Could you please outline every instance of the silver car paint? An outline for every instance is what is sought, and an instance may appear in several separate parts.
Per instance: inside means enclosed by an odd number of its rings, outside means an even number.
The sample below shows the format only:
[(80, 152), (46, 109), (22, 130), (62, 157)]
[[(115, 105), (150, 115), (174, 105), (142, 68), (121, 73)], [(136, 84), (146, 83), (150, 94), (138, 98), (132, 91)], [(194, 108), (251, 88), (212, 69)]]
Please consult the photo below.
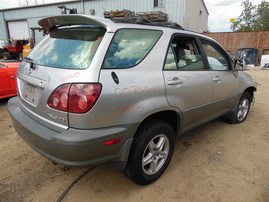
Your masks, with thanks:
[[(223, 114), (232, 108), (240, 97), (244, 90), (255, 85), (251, 78), (241, 71), (236, 74), (231, 70), (226, 72), (214, 72), (206, 71), (202, 72), (162, 71), (168, 45), (172, 35), (176, 33), (207, 38), (201, 35), (185, 31), (179, 31), (174, 29), (128, 24), (116, 24), (106, 19), (77, 15), (72, 16), (58, 16), (49, 18), (51, 23), (46, 25), (47, 20), (42, 21), (46, 30), (58, 23), (66, 23), (71, 20), (77, 21), (81, 19), (84, 23), (93, 22), (102, 25), (107, 31), (89, 67), (83, 70), (73, 70), (61, 69), (39, 66), (29, 74), (29, 63), (23, 62), (18, 71), (18, 81), (19, 97), (14, 98), (9, 101), (9, 110), (16, 130), (21, 137), (37, 151), (56, 162), (66, 165), (95, 165), (112, 161), (120, 161), (126, 163), (134, 134), (139, 126), (147, 117), (158, 112), (167, 111), (175, 111), (181, 119), (180, 127), (183, 132)], [(151, 29), (162, 30), (163, 34), (144, 60), (133, 68), (125, 69), (101, 69), (103, 60), (110, 43), (116, 31), (124, 28)], [(52, 109), (47, 106), (47, 100), (55, 88), (64, 83), (75, 83), (78, 82), (100, 82), (103, 88), (100, 97), (92, 109), (84, 114), (73, 114)], [(31, 103), (24, 98), (24, 87), (26, 83), (34, 85), (41, 89), (39, 97)], [(104, 147), (103, 142), (117, 137), (121, 137), (121, 142), (111, 147)], [(169, 85), (168, 82), (176, 77), (183, 81), (176, 85)], [(111, 75), (114, 71), (119, 80), (119, 85), (114, 81)], [(213, 82), (216, 75), (220, 78), (222, 82)]]
[[(82, 130), (70, 128), (61, 132), (56, 131), (46, 125), (41, 124), (21, 110), (19, 99), (15, 98), (9, 99), (8, 105), (14, 127), (16, 131), (24, 141), (28, 143), (32, 148), (54, 162), (69, 166), (83, 166), (87, 165), (92, 166), (114, 161), (120, 161), (125, 162), (122, 158), (126, 156), (126, 153), (122, 154), (121, 151), (129, 150), (132, 142), (132, 136), (138, 126), (135, 124), (96, 129)], [(119, 143), (112, 146), (105, 146), (103, 141), (109, 140), (116, 137), (121, 138)], [(117, 166), (121, 166), (119, 163)], [(123, 169), (125, 164), (123, 164)]]

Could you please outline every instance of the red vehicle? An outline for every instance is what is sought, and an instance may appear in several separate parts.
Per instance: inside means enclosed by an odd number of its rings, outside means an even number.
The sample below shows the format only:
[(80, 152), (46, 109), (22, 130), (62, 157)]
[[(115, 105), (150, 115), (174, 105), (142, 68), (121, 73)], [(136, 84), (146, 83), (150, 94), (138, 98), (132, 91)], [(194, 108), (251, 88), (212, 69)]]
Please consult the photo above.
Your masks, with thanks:
[(16, 87), (16, 73), (19, 66), (21, 62), (13, 61), (8, 61), (10, 62), (4, 61), (5, 62), (0, 61), (0, 99), (9, 97), (18, 95), (17, 94)]
[(10, 60), (12, 58), (17, 58), (21, 60), (22, 60), (22, 56), (23, 46), (28, 43), (30, 42), (27, 40), (14, 40), (8, 45), (3, 47), (2, 54), (3, 59), (8, 60)]

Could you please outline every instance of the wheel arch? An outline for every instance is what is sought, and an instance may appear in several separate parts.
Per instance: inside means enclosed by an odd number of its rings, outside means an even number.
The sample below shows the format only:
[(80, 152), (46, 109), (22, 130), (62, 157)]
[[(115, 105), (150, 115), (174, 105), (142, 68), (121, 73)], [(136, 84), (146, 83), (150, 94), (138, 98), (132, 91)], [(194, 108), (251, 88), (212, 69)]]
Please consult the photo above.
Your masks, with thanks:
[(137, 132), (142, 126), (143, 128), (143, 125), (155, 120), (159, 120), (164, 122), (171, 126), (173, 130), (175, 135), (177, 136), (179, 134), (181, 122), (181, 117), (179, 113), (175, 111), (171, 110), (164, 110), (166, 111), (162, 111), (154, 113), (148, 116), (142, 121), (137, 129)]
[[(147, 117), (142, 121), (137, 129), (133, 138), (131, 147), (129, 151), (128, 158), (125, 162), (126, 163), (124, 169), (126, 174), (135, 182), (141, 185), (145, 185), (151, 183), (159, 178), (166, 169), (172, 157), (175, 145), (175, 137), (178, 133), (180, 128), (180, 116), (177, 111), (170, 110), (162, 111), (152, 114)], [(148, 141), (148, 135), (153, 128), (159, 128), (166, 127), (166, 131), (170, 135), (169, 142), (171, 143), (171, 147), (169, 143), (169, 150), (168, 154), (166, 163), (163, 164), (161, 169), (154, 173), (150, 176), (146, 177), (146, 174), (141, 175), (141, 172), (136, 173), (138, 169), (132, 167), (139, 165), (137, 162), (137, 158), (139, 158), (141, 149), (140, 147), (146, 142), (143, 141)], [(168, 129), (167, 126), (171, 126)], [(144, 153), (146, 150), (146, 146), (145, 148)]]
[(251, 96), (251, 102), (253, 102), (254, 98), (254, 92), (257, 90), (256, 87), (250, 86), (252, 87), (249, 87), (246, 89), (245, 90), (243, 93), (248, 92)]
[(164, 110), (166, 111), (162, 111), (154, 113), (146, 117), (139, 125), (136, 130), (132, 140), (127, 143), (114, 161), (114, 166), (121, 170), (124, 170), (127, 166), (133, 144), (133, 139), (135, 139), (138, 132), (143, 127), (148, 124), (157, 120), (162, 121), (170, 125), (172, 128), (176, 137), (179, 134), (181, 122), (181, 117), (179, 113), (175, 111), (171, 110)]
[(231, 110), (226, 114), (223, 117), (223, 119), (227, 122), (231, 124), (240, 123), (241, 121), (238, 122), (236, 118), (236, 115), (235, 114), (237, 110), (237, 108), (243, 95), (247, 93), (250, 97), (250, 104), (249, 102), (250, 106), (253, 101), (254, 103), (254, 92), (256, 91), (256, 87), (252, 86), (251, 86), (247, 88), (242, 92), (242, 94), (240, 96), (241, 98), (237, 100), (235, 104)]

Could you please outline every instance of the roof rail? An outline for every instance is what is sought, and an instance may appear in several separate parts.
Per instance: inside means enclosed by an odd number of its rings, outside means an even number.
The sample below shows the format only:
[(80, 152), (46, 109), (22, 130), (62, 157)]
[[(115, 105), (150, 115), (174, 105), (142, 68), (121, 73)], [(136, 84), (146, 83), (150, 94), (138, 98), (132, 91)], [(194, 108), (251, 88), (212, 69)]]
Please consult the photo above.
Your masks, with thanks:
[(174, 22), (153, 22), (147, 18), (145, 17), (136, 16), (134, 17), (119, 17), (109, 19), (116, 23), (123, 23), (138, 24), (154, 26), (158, 26), (172, 28), (177, 29), (184, 30), (184, 28), (178, 24)]

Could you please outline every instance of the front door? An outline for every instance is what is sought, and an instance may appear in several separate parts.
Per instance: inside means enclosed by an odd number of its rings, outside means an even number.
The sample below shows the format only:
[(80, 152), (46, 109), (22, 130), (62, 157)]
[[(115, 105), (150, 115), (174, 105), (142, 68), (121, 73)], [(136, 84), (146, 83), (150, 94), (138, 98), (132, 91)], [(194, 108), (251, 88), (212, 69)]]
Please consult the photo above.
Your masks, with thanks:
[(224, 113), (232, 108), (238, 98), (239, 81), (236, 75), (233, 71), (232, 64), (227, 55), (219, 46), (211, 41), (201, 40), (205, 52), (212, 78), (213, 82), (213, 101), (215, 104), (211, 106), (215, 109), (216, 114), (220, 114)]

